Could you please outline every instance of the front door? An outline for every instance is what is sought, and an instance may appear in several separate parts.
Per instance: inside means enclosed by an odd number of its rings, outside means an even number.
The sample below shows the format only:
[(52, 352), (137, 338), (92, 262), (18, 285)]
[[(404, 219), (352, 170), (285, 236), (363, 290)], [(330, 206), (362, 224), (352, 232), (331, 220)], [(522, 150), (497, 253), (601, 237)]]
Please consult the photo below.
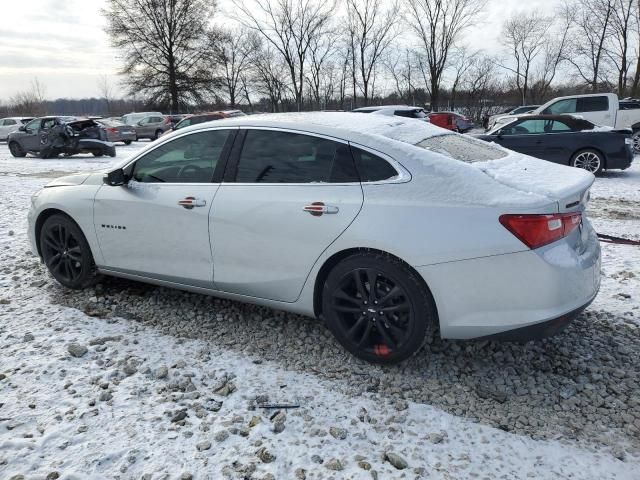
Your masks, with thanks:
[(164, 143), (142, 156), (132, 165), (126, 168), (132, 179), (124, 186), (115, 187), (104, 185), (97, 193), (94, 205), (94, 223), (104, 262), (103, 267), (126, 273), (142, 275), (183, 284), (211, 288), (213, 273), (212, 257), (209, 235), (209, 213), (219, 186), (214, 177), (216, 167), (226, 154), (235, 131), (219, 129), (190, 133)]
[(28, 123), (25, 127), (25, 131), (23, 135), (20, 139), (23, 149), (29, 151), (39, 151), (40, 147), (40, 141), (39, 134), (42, 121), (41, 119), (34, 119)]
[(318, 257), (346, 229), (359, 213), (363, 200), (363, 194), (348, 145), (319, 137), (276, 130), (248, 129), (241, 150), (235, 146), (230, 166), (232, 172), (230, 181), (222, 184), (216, 196), (211, 214), (215, 273), (214, 278), (215, 288), (222, 291), (293, 303), (298, 298), (307, 277)]

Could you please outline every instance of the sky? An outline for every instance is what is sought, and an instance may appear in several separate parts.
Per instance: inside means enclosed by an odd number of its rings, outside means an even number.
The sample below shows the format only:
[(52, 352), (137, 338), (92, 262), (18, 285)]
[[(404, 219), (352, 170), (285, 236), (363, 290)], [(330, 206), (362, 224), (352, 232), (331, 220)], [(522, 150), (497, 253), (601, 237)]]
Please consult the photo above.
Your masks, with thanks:
[[(81, 98), (99, 95), (99, 77), (106, 76), (117, 92), (123, 93), (119, 86), (119, 78), (117, 74), (120, 64), (117, 51), (110, 46), (109, 39), (104, 31), (105, 21), (100, 12), (107, 0), (30, 0), (26, 2), (15, 0), (0, 0), (1, 21), (0, 26), (0, 102), (5, 102), (18, 92), (29, 88), (29, 84), (36, 78), (45, 88), (45, 97), (49, 99), (62, 98)], [(487, 6), (477, 26), (467, 30), (462, 41), (474, 49), (480, 48), (490, 52), (500, 48), (500, 33), (502, 21), (513, 13), (536, 9), (550, 15), (560, 0), (487, 0)], [(220, 20), (230, 13), (231, 3), (225, 0), (220, 0)]]

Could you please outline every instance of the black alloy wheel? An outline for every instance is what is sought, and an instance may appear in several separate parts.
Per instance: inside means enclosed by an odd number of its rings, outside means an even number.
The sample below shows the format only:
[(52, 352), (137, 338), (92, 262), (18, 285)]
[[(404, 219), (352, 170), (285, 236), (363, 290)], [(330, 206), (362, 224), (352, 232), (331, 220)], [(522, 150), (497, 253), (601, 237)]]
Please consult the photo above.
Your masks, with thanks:
[(358, 254), (346, 259), (336, 266), (328, 276), (323, 295), (323, 315), (330, 329), (345, 348), (358, 357), (371, 362), (391, 364), (404, 360), (418, 351), (427, 337), (428, 332), (435, 323), (433, 302), (429, 293), (415, 273), (400, 261), (385, 255)]
[(46, 220), (40, 232), (40, 244), (42, 257), (51, 275), (61, 284), (71, 289), (82, 289), (89, 285), (94, 278), (94, 267), (93, 258), (88, 244), (79, 227), (69, 218), (63, 215), (53, 215)]

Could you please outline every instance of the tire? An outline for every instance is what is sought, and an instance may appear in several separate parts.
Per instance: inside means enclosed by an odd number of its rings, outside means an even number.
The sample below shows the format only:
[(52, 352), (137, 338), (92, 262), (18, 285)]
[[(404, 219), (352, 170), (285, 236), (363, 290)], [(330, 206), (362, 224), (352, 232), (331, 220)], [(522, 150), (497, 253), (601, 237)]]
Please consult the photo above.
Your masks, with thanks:
[[(401, 362), (418, 352), (425, 342), (433, 336), (437, 322), (437, 315), (433, 298), (416, 273), (398, 259), (385, 254), (357, 253), (346, 258), (337, 264), (330, 272), (323, 287), (322, 298), (322, 313), (327, 326), (344, 348), (357, 357), (373, 363), (390, 364)], [(372, 290), (368, 287), (372, 282), (376, 287)]]
[(603, 155), (599, 151), (591, 149), (584, 149), (575, 153), (572, 158), (570, 165), (574, 167), (584, 169), (596, 175), (600, 174), (603, 171), (605, 163)]
[(24, 158), (27, 154), (25, 150), (23, 149), (19, 143), (15, 141), (11, 141), (8, 146), (11, 153), (13, 157), (20, 158)]
[(130, 145), (132, 142), (132, 140), (125, 140), (122, 142), (126, 145)]
[(103, 152), (92, 152), (93, 156), (96, 157), (101, 157), (103, 156)]
[(154, 141), (158, 139), (163, 133), (163, 131), (159, 129), (157, 131), (156, 129), (154, 136), (152, 140)]
[(634, 154), (640, 154), (640, 130), (636, 130), (635, 132), (634, 130), (632, 137)]
[(42, 227), (39, 240), (42, 257), (51, 275), (63, 286), (73, 289), (83, 289), (90, 285), (95, 280), (95, 266), (90, 247), (84, 235), (75, 222), (65, 215), (57, 214), (48, 218)]

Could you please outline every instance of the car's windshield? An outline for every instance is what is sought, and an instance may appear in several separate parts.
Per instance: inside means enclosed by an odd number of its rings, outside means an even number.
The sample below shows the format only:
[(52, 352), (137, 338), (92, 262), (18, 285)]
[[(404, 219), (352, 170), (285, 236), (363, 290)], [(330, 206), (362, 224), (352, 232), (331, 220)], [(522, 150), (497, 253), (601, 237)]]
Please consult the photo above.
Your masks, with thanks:
[(445, 134), (427, 138), (417, 143), (416, 146), (458, 160), (470, 163), (480, 161), (493, 160), (506, 157), (508, 153), (499, 148), (487, 143), (461, 135), (453, 134)]

